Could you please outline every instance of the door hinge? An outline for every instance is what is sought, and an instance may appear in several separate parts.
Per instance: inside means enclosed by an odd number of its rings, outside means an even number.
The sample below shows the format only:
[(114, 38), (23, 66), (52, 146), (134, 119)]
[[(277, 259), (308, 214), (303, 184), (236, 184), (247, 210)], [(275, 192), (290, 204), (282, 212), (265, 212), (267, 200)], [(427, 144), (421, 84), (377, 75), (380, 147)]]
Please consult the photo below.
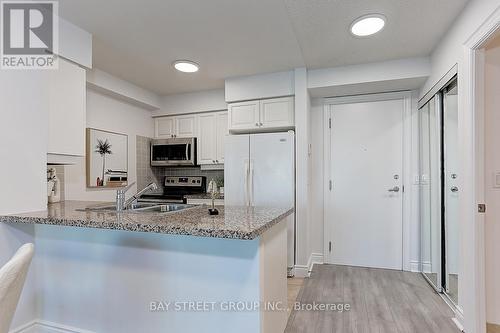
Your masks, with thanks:
[(480, 204), (478, 204), (478, 213), (486, 213), (486, 204), (482, 203)]
[(330, 240), (329, 245), (329, 251), (331, 254), (332, 250), (332, 243)]
[(329, 118), (329, 129), (333, 128), (332, 127), (332, 120), (333, 119)]
[(329, 190), (331, 191), (333, 187), (333, 183), (331, 179), (329, 182)]

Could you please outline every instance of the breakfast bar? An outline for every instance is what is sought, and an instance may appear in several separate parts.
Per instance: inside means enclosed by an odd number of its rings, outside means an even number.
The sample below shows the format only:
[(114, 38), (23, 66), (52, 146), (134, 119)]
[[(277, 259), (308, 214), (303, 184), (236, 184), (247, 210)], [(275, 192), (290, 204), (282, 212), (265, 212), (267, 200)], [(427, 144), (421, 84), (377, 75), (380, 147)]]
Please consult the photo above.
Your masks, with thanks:
[(19, 228), (25, 224), (35, 224), (35, 243), (37, 263), (34, 267), (39, 295), (38, 310), (44, 321), (64, 324), (68, 327), (77, 327), (92, 332), (123, 332), (123, 322), (128, 332), (141, 332), (146, 321), (150, 332), (283, 332), (287, 320), (286, 253), (286, 221), (294, 209), (255, 207), (218, 207), (219, 215), (209, 216), (207, 206), (195, 206), (174, 212), (119, 212), (88, 210), (96, 202), (67, 201), (49, 205), (47, 211), (1, 216), (0, 221), (10, 228)]

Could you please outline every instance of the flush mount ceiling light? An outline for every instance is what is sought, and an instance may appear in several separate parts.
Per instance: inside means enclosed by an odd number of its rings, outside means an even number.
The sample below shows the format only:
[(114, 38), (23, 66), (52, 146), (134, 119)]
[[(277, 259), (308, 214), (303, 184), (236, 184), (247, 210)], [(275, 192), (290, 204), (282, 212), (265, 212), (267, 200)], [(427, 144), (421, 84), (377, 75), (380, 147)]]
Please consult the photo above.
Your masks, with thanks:
[(197, 72), (199, 69), (199, 65), (196, 63), (191, 61), (185, 60), (178, 60), (173, 63), (174, 68), (179, 71), (189, 73)]
[(354, 21), (351, 25), (350, 30), (353, 35), (359, 37), (364, 37), (372, 35), (380, 31), (384, 28), (386, 20), (385, 16), (380, 14), (369, 14), (371, 15), (366, 15), (359, 18)]

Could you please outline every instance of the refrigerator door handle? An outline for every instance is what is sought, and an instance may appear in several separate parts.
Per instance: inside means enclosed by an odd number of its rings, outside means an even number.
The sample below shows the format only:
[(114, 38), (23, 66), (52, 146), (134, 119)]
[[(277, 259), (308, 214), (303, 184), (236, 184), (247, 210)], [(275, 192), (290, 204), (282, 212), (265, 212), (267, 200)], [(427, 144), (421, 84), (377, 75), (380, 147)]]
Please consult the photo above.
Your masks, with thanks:
[(253, 197), (254, 195), (254, 169), (253, 162), (251, 159), (249, 165), (250, 165), (249, 172), (249, 184), (250, 182), (249, 189), (249, 206), (253, 207), (254, 203)]
[(244, 194), (245, 196), (244, 201), (246, 206), (249, 206), (249, 161), (247, 160), (245, 160), (245, 166), (244, 164), (245, 171), (244, 169), (245, 174), (244, 179)]

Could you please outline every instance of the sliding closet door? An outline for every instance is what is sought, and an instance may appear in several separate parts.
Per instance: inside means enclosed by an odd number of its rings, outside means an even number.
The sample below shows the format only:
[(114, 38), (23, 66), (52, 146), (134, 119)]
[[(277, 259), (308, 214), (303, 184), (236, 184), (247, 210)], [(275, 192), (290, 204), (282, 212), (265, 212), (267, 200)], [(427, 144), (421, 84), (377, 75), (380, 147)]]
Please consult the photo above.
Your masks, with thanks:
[(446, 293), (455, 304), (458, 304), (458, 284), (459, 238), (459, 227), (458, 223), (459, 209), (459, 204), (458, 200), (460, 193), (459, 183), (458, 164), (458, 94), (457, 81), (455, 80), (446, 87), (443, 91), (443, 123), (444, 155), (444, 166), (443, 179), (444, 177), (443, 191), (445, 211), (444, 217), (445, 241), (445, 254), (446, 280), (444, 285)]
[(440, 177), (441, 172), (440, 165), (441, 158), (440, 153), (441, 139), (441, 130), (439, 106), (439, 97), (435, 96), (424, 106), (420, 110), (420, 153), (420, 208), (421, 230), (421, 270), (424, 275), (437, 291), (441, 291), (442, 280), (441, 247), (441, 201), (440, 196), (441, 192)]

